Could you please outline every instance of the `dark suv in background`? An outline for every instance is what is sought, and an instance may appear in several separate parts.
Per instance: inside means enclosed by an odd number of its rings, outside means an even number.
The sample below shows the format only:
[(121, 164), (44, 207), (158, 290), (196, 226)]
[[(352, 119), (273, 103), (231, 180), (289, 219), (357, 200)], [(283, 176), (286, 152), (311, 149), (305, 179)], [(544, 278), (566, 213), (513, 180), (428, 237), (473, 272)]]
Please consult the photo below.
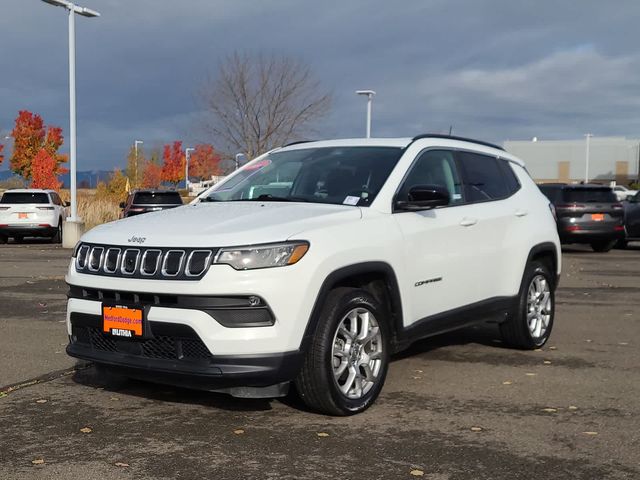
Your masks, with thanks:
[(126, 202), (122, 202), (119, 207), (122, 208), (121, 218), (123, 218), (150, 212), (163, 210), (177, 207), (183, 205), (182, 199), (177, 191), (165, 190), (134, 190), (129, 195)]
[(619, 203), (613, 189), (607, 186), (591, 184), (543, 184), (538, 187), (549, 199), (555, 208), (559, 236), (562, 243), (575, 243), (590, 244), (595, 252), (608, 252), (619, 240), (624, 239), (624, 212), (623, 205)]

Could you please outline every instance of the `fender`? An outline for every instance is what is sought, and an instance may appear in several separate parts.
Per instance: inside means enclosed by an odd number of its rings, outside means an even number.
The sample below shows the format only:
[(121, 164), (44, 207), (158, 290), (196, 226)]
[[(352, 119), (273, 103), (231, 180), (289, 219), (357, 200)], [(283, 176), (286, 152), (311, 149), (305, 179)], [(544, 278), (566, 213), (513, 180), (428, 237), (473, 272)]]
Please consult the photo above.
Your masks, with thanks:
[(553, 264), (552, 266), (553, 270), (552, 274), (554, 275), (555, 281), (553, 286), (554, 290), (558, 286), (560, 279), (560, 273), (558, 273), (558, 261), (559, 253), (557, 249), (555, 244), (551, 242), (545, 242), (536, 245), (532, 247), (527, 258), (527, 260), (523, 267), (522, 273), (524, 276), (524, 270), (528, 264), (532, 261), (533, 258), (539, 255), (548, 253), (552, 254), (553, 258)]
[(339, 283), (352, 277), (368, 274), (381, 274), (385, 277), (387, 289), (387, 294), (391, 302), (390, 309), (391, 309), (392, 321), (390, 327), (392, 331), (392, 345), (396, 343), (395, 337), (403, 328), (402, 302), (399, 288), (395, 272), (391, 266), (387, 262), (372, 261), (359, 263), (342, 267), (334, 271), (327, 276), (322, 284), (317, 296), (302, 339), (300, 347), (300, 352), (306, 352), (314, 335), (320, 319), (321, 310), (325, 303), (329, 292)]

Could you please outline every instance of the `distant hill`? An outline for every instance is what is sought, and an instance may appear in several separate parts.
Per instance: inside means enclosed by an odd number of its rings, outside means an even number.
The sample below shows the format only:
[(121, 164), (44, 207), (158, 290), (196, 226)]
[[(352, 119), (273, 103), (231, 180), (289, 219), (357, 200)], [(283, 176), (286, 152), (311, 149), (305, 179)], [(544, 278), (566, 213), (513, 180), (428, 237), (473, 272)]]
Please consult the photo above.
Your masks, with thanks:
[[(78, 188), (95, 188), (98, 182), (101, 181), (105, 182), (108, 181), (112, 171), (105, 171), (102, 170), (98, 171), (81, 171), (77, 172), (77, 182)], [(9, 179), (15, 175), (9, 170), (2, 170), (0, 173), (0, 182)], [(70, 174), (61, 175), (61, 179), (63, 182), (63, 188), (69, 188), (70, 184)]]

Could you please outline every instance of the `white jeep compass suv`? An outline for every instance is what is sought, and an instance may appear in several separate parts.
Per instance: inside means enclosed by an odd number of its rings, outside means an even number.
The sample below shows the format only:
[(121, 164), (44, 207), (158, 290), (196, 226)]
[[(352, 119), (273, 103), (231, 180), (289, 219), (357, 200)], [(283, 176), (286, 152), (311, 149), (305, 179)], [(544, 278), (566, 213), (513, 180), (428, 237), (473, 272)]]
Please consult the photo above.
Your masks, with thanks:
[(554, 293), (560, 270), (560, 245), (550, 204), (528, 175), (521, 161), (495, 145), (443, 135), (424, 135), (413, 138), (338, 140), (291, 144), (258, 157), (203, 194), (197, 203), (103, 225), (86, 233), (75, 249), (66, 279), (70, 287), (67, 320), (69, 338), (68, 353), (129, 377), (232, 394), (241, 397), (273, 397), (285, 395), (291, 382), (309, 407), (328, 414), (345, 415), (360, 412), (372, 404), (382, 389), (391, 355), (419, 339), (483, 321), (499, 322), (505, 344), (518, 348), (537, 349), (548, 340), (554, 321)]
[(5, 243), (12, 236), (17, 243), (22, 242), (25, 237), (49, 237), (52, 243), (62, 243), (63, 219), (67, 217), (66, 207), (68, 204), (64, 203), (55, 190), (31, 189), (12, 189), (4, 192), (0, 198), (0, 243)]

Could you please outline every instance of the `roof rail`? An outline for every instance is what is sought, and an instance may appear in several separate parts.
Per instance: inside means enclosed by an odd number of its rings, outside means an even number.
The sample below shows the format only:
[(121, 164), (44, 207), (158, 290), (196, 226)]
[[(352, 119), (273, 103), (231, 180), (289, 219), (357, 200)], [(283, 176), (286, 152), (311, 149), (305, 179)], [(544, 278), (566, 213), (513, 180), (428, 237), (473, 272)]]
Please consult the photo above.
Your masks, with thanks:
[(284, 148), (295, 145), (300, 144), (312, 142), (315, 140), (301, 140), (299, 141), (294, 141), (282, 146), (281, 148)]
[(447, 139), (452, 140), (463, 141), (477, 144), (505, 151), (504, 148), (498, 145), (483, 141), (462, 137), (443, 134), (433, 134), (429, 133), (419, 135), (412, 138), (412, 143), (420, 139), (430, 138)]

